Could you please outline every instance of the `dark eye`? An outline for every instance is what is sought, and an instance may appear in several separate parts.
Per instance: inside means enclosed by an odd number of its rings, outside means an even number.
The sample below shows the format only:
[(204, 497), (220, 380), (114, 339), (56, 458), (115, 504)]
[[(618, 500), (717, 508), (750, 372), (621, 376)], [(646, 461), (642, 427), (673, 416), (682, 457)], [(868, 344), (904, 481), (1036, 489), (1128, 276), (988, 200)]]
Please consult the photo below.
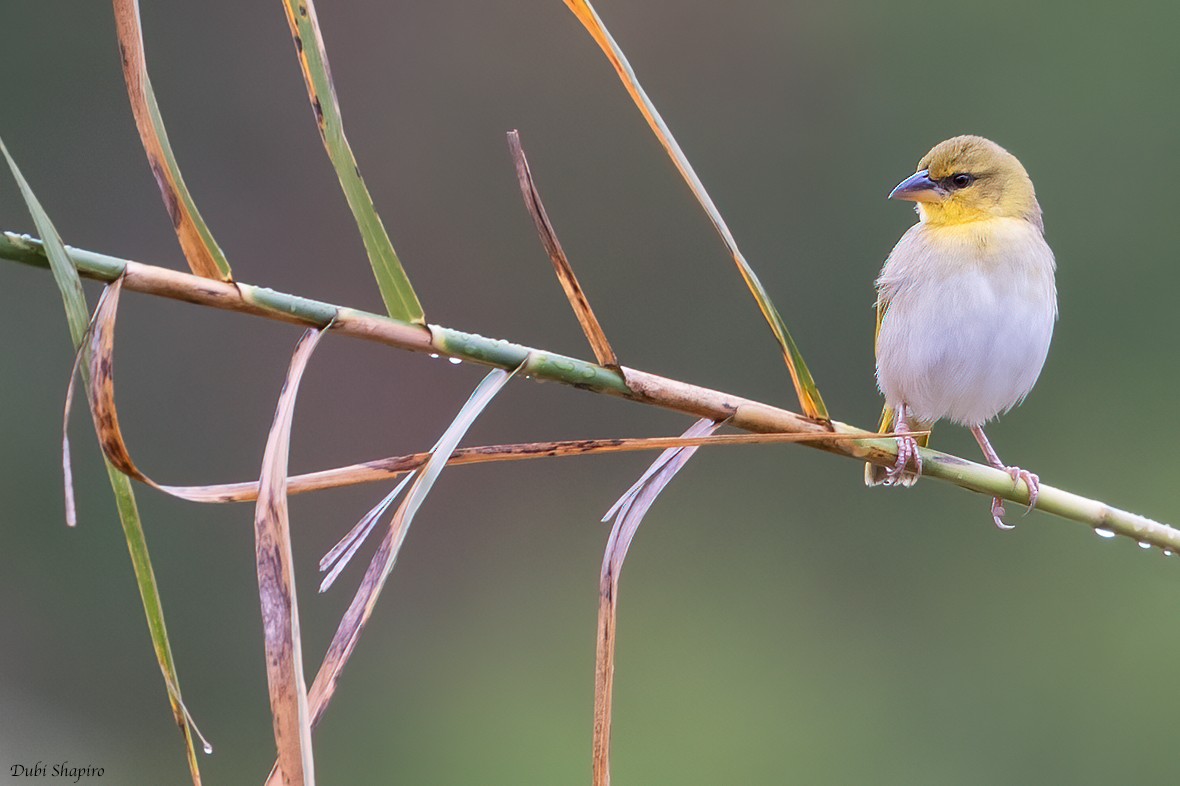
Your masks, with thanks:
[(965, 173), (958, 173), (951, 176), (950, 181), (955, 188), (964, 188), (969, 186), (973, 183), (975, 179), (971, 174)]

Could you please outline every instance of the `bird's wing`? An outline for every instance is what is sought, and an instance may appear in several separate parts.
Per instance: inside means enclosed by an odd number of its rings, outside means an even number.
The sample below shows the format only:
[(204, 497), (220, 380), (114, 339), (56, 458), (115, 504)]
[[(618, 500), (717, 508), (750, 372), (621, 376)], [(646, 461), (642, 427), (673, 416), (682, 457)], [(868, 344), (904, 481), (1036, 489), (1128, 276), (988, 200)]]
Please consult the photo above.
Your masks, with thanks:
[(876, 320), (874, 336), (874, 352), (876, 353), (879, 336), (884, 317), (888, 306), (888, 302), (883, 293), (879, 292), (876, 303)]
[[(874, 350), (876, 354), (878, 340), (884, 318), (888, 308), (889, 302), (882, 293), (878, 293), (876, 308), (876, 321), (874, 337)], [(866, 462), (865, 471), (865, 484), (871, 486), (879, 485), (885, 479), (885, 468)], [(878, 433), (888, 433), (893, 429), (894, 421), (894, 409), (885, 404), (879, 423)], [(914, 438), (920, 447), (927, 447), (929, 443), (929, 433)], [(915, 430), (930, 430), (929, 424), (909, 424)], [(909, 485), (913, 483), (907, 483), (903, 485)]]

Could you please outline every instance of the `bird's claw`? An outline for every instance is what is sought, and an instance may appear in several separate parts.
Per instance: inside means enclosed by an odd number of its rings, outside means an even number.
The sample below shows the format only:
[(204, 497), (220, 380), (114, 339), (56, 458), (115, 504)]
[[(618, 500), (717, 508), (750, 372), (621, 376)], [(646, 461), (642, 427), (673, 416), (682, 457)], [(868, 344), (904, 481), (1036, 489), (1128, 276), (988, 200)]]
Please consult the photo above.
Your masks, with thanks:
[(1005, 512), (1002, 499), (998, 497), (993, 497), (991, 508), (994, 523), (998, 529), (1005, 531), (1015, 529), (1015, 525), (1007, 524), (1003, 519)]
[[(1018, 485), (1023, 480), (1028, 487), (1029, 495), (1029, 502), (1023, 515), (1026, 515), (1032, 511), (1036, 504), (1039, 494), (1039, 477), (1033, 473), (1014, 466), (1003, 468), (1013, 480), (1014, 485)], [(995, 525), (1002, 530), (1009, 530), (1014, 529), (1015, 525), (1006, 524), (1003, 520), (1005, 513), (1001, 498), (993, 497), (991, 511)]]
[(1005, 471), (1013, 478), (1014, 485), (1018, 486), (1022, 479), (1027, 486), (1028, 490), (1029, 500), (1024, 515), (1026, 515), (1034, 509), (1039, 496), (1039, 476), (1031, 472), (1015, 466), (1005, 467)]
[(920, 475), (922, 471), (922, 460), (916, 439), (908, 435), (900, 435), (896, 437), (897, 447), (897, 458), (893, 466), (887, 469), (884, 481), (885, 486), (894, 485), (900, 482), (909, 465), (913, 464), (913, 471), (916, 475)]

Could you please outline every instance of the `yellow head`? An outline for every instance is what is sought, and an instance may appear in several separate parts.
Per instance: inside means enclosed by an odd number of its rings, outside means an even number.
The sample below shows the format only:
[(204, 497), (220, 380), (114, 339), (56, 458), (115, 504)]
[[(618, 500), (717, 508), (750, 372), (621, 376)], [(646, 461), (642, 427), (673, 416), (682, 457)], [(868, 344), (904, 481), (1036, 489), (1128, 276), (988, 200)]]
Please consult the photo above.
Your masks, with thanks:
[(1037, 202), (1033, 185), (1026, 171), (1017, 158), (994, 142), (979, 136), (963, 135), (943, 141), (930, 150), (919, 162), (916, 173), (899, 184), (890, 194), (890, 198), (915, 201), (923, 221), (930, 224), (952, 225), (998, 217), (1021, 218), (1041, 227), (1041, 209)]

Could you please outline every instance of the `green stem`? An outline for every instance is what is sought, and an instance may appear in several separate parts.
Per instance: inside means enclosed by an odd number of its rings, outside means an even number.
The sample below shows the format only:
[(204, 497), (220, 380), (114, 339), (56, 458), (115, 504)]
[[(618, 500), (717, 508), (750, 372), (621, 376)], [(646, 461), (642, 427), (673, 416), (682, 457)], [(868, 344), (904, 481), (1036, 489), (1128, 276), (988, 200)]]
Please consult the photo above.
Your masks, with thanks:
[[(820, 434), (820, 438), (802, 444), (863, 461), (891, 467), (896, 458), (895, 440), (876, 438), (873, 433), (835, 421), (828, 425), (783, 409), (718, 391), (624, 367), (616, 371), (590, 362), (435, 325), (423, 326), (242, 283), (225, 283), (79, 249), (67, 249), (81, 276), (109, 282), (125, 274), (124, 287), (134, 291), (298, 324), (326, 328), (331, 322), (333, 332), (414, 351), (433, 353), (510, 370), (524, 364), (522, 375), (540, 381), (554, 381), (592, 392), (611, 395), (696, 416), (728, 421), (735, 428), (756, 432)], [(1180, 529), (1042, 483), (1036, 509), (1173, 552), (1180, 551)], [(975, 492), (1027, 505), (1029, 492), (1023, 483), (1016, 488), (1006, 472), (945, 453), (922, 449), (923, 475), (943, 480)], [(0, 232), (0, 258), (48, 269), (48, 261), (38, 239)], [(864, 440), (823, 440), (823, 433), (865, 434)]]

